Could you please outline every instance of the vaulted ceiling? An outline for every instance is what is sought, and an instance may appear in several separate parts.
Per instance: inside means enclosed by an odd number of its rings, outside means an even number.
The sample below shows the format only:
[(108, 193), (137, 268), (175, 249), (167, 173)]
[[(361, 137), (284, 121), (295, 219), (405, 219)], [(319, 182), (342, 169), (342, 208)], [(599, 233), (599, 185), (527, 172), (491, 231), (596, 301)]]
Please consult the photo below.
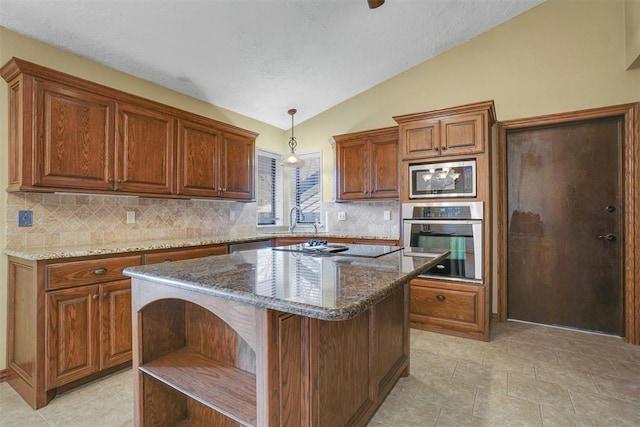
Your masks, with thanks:
[(289, 108), (297, 108), (296, 124), (306, 120), (402, 72), (466, 41), (540, 4), (543, 0), (388, 0), (379, 8), (369, 9), (365, 0), (0, 0), (0, 25), (70, 52), (216, 105), (284, 129), (290, 128)]

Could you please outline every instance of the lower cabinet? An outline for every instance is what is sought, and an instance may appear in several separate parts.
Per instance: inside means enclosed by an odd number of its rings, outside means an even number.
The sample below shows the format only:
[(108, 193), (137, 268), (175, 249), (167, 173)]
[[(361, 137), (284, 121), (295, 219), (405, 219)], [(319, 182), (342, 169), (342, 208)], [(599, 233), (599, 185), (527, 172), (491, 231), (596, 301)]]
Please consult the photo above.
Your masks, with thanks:
[(59, 387), (71, 387), (129, 364), (132, 359), (132, 320), (131, 279), (121, 273), (124, 268), (141, 264), (201, 257), (226, 253), (227, 245), (211, 246), (112, 256), (33, 261), (10, 256), (8, 265), (7, 382), (35, 409), (45, 406), (55, 397)]
[(410, 321), (411, 327), (426, 330), (482, 340), (489, 340), (489, 324), (487, 305), (487, 299), (484, 286), (470, 283), (432, 280), (421, 278), (411, 280), (410, 301)]
[(131, 300), (130, 279), (124, 279), (108, 283), (76, 287), (47, 293), (48, 345), (47, 350), (48, 356), (47, 389), (55, 388), (90, 375), (102, 370), (130, 361), (132, 348), (131, 323)]

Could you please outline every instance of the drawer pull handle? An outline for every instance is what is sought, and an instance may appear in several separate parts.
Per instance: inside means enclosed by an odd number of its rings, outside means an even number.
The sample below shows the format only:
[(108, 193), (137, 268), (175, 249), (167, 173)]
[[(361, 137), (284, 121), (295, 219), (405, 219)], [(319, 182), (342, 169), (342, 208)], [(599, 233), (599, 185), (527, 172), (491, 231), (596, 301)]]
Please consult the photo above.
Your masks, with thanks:
[(437, 264), (436, 267), (437, 269), (442, 270), (446, 268), (443, 264)]
[(103, 267), (98, 267), (100, 268), (96, 268), (91, 272), (95, 275), (103, 275), (107, 273), (107, 269)]
[(444, 301), (446, 300), (446, 296), (441, 294), (440, 294), (436, 296), (436, 299), (439, 301)]
[(169, 258), (167, 259), (166, 259), (162, 262), (165, 263), (172, 262), (173, 260)]
[(97, 300), (99, 298), (98, 294), (94, 294), (93, 296), (92, 294), (92, 299), (95, 300)]

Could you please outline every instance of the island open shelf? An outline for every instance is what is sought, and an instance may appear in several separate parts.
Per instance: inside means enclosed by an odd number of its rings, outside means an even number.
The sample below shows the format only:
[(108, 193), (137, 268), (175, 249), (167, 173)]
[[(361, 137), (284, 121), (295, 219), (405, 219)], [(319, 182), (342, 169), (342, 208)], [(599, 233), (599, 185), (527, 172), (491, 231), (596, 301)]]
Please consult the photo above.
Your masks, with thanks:
[[(231, 327), (212, 312), (192, 302), (173, 298), (155, 301), (145, 306), (139, 313), (141, 336), (140, 356), (143, 362), (138, 367), (143, 394), (153, 394), (153, 399), (144, 399), (166, 401), (161, 410), (156, 403), (146, 407), (142, 417), (151, 424), (173, 425), (180, 422), (198, 423), (198, 418), (204, 414), (206, 422), (211, 422), (212, 418), (226, 426), (231, 419), (239, 425), (256, 426), (256, 398), (255, 353), (250, 347)], [(157, 382), (167, 385), (162, 388)]]

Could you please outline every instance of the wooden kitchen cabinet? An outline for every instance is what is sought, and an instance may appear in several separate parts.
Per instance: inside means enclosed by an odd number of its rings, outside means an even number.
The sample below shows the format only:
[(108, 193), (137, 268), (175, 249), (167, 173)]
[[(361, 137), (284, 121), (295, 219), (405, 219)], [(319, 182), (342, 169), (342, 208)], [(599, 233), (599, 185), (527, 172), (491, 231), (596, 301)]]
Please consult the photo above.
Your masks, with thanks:
[(398, 127), (392, 127), (374, 130), (334, 136), (336, 147), (336, 201), (344, 201), (378, 199), (397, 199), (399, 195), (398, 164)]
[[(33, 125), (36, 130), (36, 137), (33, 142), (33, 164), (25, 164), (21, 174), (24, 185), (28, 185), (58, 188), (72, 188), (88, 190), (112, 190), (114, 173), (114, 126), (115, 102), (103, 96), (80, 89), (41, 79), (35, 79), (30, 82), (35, 86), (35, 115), (33, 119)], [(20, 172), (17, 167), (13, 172)]]
[(255, 134), (243, 132), (238, 129), (223, 130), (212, 122), (188, 120), (178, 120), (178, 138), (177, 193), (182, 195), (249, 200), (254, 199), (254, 176)]
[(436, 280), (422, 278), (418, 278), (411, 281), (410, 292), (410, 317), (411, 327), (436, 332), (483, 340), (488, 340), (489, 333), (487, 329), (488, 317), (488, 302), (485, 296), (485, 286), (461, 282)]
[(188, 248), (150, 253), (144, 254), (144, 264), (152, 264), (190, 259), (216, 255), (220, 255), (228, 253), (228, 249), (226, 244), (222, 245), (218, 245), (207, 247)]
[(131, 291), (129, 278), (97, 285), (80, 286), (47, 293), (48, 343), (47, 350), (48, 356), (47, 389), (55, 388), (114, 366), (131, 361), (132, 355), (131, 314)]
[(45, 406), (56, 394), (58, 388), (91, 377), (106, 374), (130, 362), (132, 357), (131, 312), (130, 279), (121, 273), (124, 268), (142, 264), (142, 255), (133, 255), (33, 261), (10, 256), (8, 267), (8, 299), (7, 382), (35, 409)]
[(402, 160), (416, 160), (476, 154), (483, 153), (488, 145), (491, 127), (495, 121), (495, 112), (492, 101), (421, 113), (393, 117), (399, 125), (399, 134), (400, 156)]
[(14, 58), (0, 69), (0, 74), (9, 84), (9, 174), (8, 191), (29, 191), (46, 192), (63, 191), (87, 193), (129, 194), (171, 198), (226, 198), (245, 201), (254, 199), (254, 152), (256, 133), (154, 102), (25, 61)]
[(173, 189), (174, 129), (173, 117), (169, 114), (158, 111), (138, 105), (118, 103), (117, 110), (116, 159), (115, 157), (114, 190), (130, 193), (148, 193), (158, 195), (170, 195)]

